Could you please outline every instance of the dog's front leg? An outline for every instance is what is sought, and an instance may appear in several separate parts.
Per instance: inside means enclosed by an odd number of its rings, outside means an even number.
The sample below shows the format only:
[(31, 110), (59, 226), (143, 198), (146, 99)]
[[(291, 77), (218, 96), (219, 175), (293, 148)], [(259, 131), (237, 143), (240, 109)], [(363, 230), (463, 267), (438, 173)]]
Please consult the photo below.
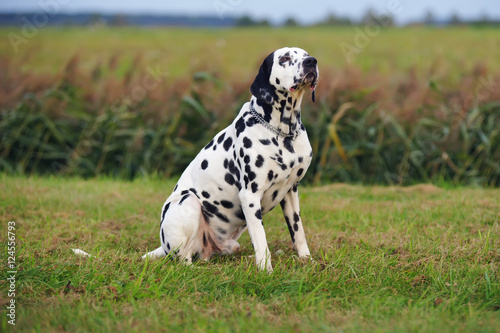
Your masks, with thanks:
[(249, 234), (254, 248), (256, 263), (259, 269), (263, 270), (266, 269), (270, 274), (273, 270), (271, 263), (271, 258), (268, 246), (265, 232), (262, 220), (262, 216), (260, 196), (255, 194), (250, 191), (243, 190), (240, 191), (239, 195), (246, 221)]
[(298, 191), (296, 184), (285, 196), (281, 203), (282, 210), (290, 233), (293, 244), (293, 246), (297, 252), (298, 256), (302, 258), (310, 256), (310, 252), (307, 243), (304, 230), (301, 219), (300, 214)]

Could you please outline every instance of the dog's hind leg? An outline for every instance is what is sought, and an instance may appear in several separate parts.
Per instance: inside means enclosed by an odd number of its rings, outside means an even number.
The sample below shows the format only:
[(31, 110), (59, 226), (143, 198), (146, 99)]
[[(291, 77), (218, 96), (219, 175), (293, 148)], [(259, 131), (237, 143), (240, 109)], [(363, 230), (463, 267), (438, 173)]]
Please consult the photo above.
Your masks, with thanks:
[(165, 215), (160, 228), (160, 236), (161, 246), (164, 252), (181, 258), (187, 263), (191, 263), (193, 257), (198, 257), (201, 253), (202, 249), (202, 245), (199, 239), (198, 235), (200, 227), (200, 223), (203, 218), (201, 210), (201, 205), (198, 199), (194, 194), (189, 192), (178, 198), (171, 201), (169, 208)]
[(160, 235), (161, 247), (147, 254), (143, 257), (157, 258), (168, 254), (174, 257), (180, 257), (186, 264), (190, 264), (194, 259), (201, 259), (208, 260), (213, 253), (232, 253), (239, 249), (239, 244), (235, 241), (223, 242), (217, 238), (203, 216), (201, 204), (196, 196), (192, 193), (188, 193), (177, 199), (171, 201), (160, 228)]

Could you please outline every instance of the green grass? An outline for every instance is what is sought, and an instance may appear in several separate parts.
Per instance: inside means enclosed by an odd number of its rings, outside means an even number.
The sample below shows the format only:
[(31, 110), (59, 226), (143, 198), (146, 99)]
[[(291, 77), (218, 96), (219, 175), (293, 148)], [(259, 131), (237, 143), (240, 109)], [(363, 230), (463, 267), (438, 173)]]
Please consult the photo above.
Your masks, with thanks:
[[(0, 236), (3, 245), (2, 263), (6, 263), (7, 221), (16, 221), (17, 296), (16, 330), (35, 332), (163, 331), (168, 332), (321, 332), (497, 332), (500, 325), (500, 227), (500, 189), (451, 188), (420, 185), (407, 188), (336, 185), (301, 189), (301, 210), (314, 262), (302, 261), (293, 256), (290, 240), (279, 208), (264, 217), (264, 221), (275, 269), (272, 275), (257, 271), (251, 258), (252, 251), (248, 233), (241, 238), (242, 251), (232, 256), (215, 258), (208, 262), (188, 267), (174, 261), (143, 262), (139, 256), (158, 246), (158, 222), (161, 205), (175, 184), (175, 180), (141, 179), (131, 182), (102, 179), (86, 180), (67, 178), (29, 178), (0, 175), (0, 213), (3, 229)], [(0, 280), (1, 303), (1, 331), (12, 330), (5, 315), (7, 283), (3, 275)], [(87, 259), (74, 255), (69, 248), (80, 248), (99, 257)]]
[[(209, 70), (220, 75), (225, 80), (231, 77), (249, 78), (255, 76), (255, 70), (265, 55), (282, 46), (297, 46), (305, 49), (319, 59), (322, 68), (341, 68), (349, 64), (367, 71), (374, 70), (385, 73), (392, 73), (416, 67), (423, 73), (434, 72), (436, 78), (450, 71), (456, 72), (457, 79), (463, 70), (470, 70), (478, 63), (484, 64), (494, 71), (499, 70), (500, 47), (498, 47), (498, 28), (424, 28), (386, 29), (367, 39), (358, 37), (365, 32), (365, 27), (309, 28), (194, 29), (180, 28), (139, 28), (135, 27), (91, 29), (65, 27), (40, 29), (34, 37), (19, 45), (17, 53), (7, 38), (0, 39), (0, 53), (27, 71), (42, 73), (56, 73), (61, 71), (72, 56), (78, 54), (82, 61), (84, 70), (91, 70), (97, 65), (108, 62), (112, 56), (129, 60), (120, 62), (124, 73), (139, 53), (142, 61), (167, 72), (172, 79), (202, 70)], [(348, 63), (341, 49), (342, 42), (361, 49)], [(23, 36), (20, 28), (0, 28), (2, 34), (14, 33)]]

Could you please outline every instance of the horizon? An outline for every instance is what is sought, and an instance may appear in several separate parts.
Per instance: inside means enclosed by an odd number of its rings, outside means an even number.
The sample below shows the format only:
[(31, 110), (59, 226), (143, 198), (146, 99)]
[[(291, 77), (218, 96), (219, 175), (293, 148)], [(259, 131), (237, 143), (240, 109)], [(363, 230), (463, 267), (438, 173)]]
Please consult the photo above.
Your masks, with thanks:
[(313, 24), (326, 19), (330, 14), (340, 17), (346, 17), (354, 21), (358, 21), (371, 9), (376, 15), (392, 14), (395, 23), (399, 25), (423, 20), (427, 13), (432, 13), (435, 20), (440, 21), (446, 20), (455, 15), (462, 20), (474, 20), (486, 17), (491, 20), (500, 20), (500, 2), (494, 3), (487, 0), (478, 0), (474, 2), (445, 0), (438, 3), (428, 0), (415, 1), (411, 0), (392, 0), (377, 2), (366, 0), (357, 0), (339, 3), (321, 3), (308, 6), (304, 6), (303, 2), (289, 0), (287, 8), (283, 11), (283, 5), (257, 0), (252, 2), (244, 0), (216, 0), (208, 1), (194, 0), (186, 2), (165, 3), (159, 0), (144, 1), (140, 3), (134, 2), (120, 2), (116, 0), (111, 0), (104, 3), (94, 0), (85, 1), (52, 0), (45, 3), (34, 0), (22, 0), (12, 3), (0, 3), (0, 13), (26, 13), (41, 12), (61, 14), (140, 15), (163, 16), (186, 16), (195, 18), (202, 16), (214, 16), (220, 19), (247, 16), (257, 20), (267, 20), (274, 25), (283, 23), (287, 18), (292, 18), (302, 25)]

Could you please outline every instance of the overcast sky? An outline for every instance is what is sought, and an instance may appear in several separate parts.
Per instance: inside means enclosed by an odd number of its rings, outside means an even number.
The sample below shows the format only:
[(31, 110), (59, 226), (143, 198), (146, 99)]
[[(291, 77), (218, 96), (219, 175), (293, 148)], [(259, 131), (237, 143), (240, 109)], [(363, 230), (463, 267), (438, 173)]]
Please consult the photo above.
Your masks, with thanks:
[(0, 12), (12, 12), (39, 11), (43, 10), (45, 4), (51, 4), (46, 11), (51, 11), (55, 10), (59, 13), (94, 12), (105, 13), (175, 14), (229, 16), (240, 16), (246, 14), (259, 19), (266, 18), (275, 23), (281, 23), (286, 17), (293, 17), (303, 24), (311, 23), (322, 19), (329, 13), (348, 16), (352, 18), (359, 19), (370, 7), (377, 13), (392, 13), (398, 23), (402, 23), (421, 18), (429, 9), (433, 12), (436, 18), (449, 18), (454, 12), (461, 18), (478, 18), (485, 15), (491, 18), (500, 18), (500, 0), (368, 0), (298, 1), (294, 0), (284, 1), (256, 0), (153, 0), (126, 1), (120, 0), (0, 0)]

